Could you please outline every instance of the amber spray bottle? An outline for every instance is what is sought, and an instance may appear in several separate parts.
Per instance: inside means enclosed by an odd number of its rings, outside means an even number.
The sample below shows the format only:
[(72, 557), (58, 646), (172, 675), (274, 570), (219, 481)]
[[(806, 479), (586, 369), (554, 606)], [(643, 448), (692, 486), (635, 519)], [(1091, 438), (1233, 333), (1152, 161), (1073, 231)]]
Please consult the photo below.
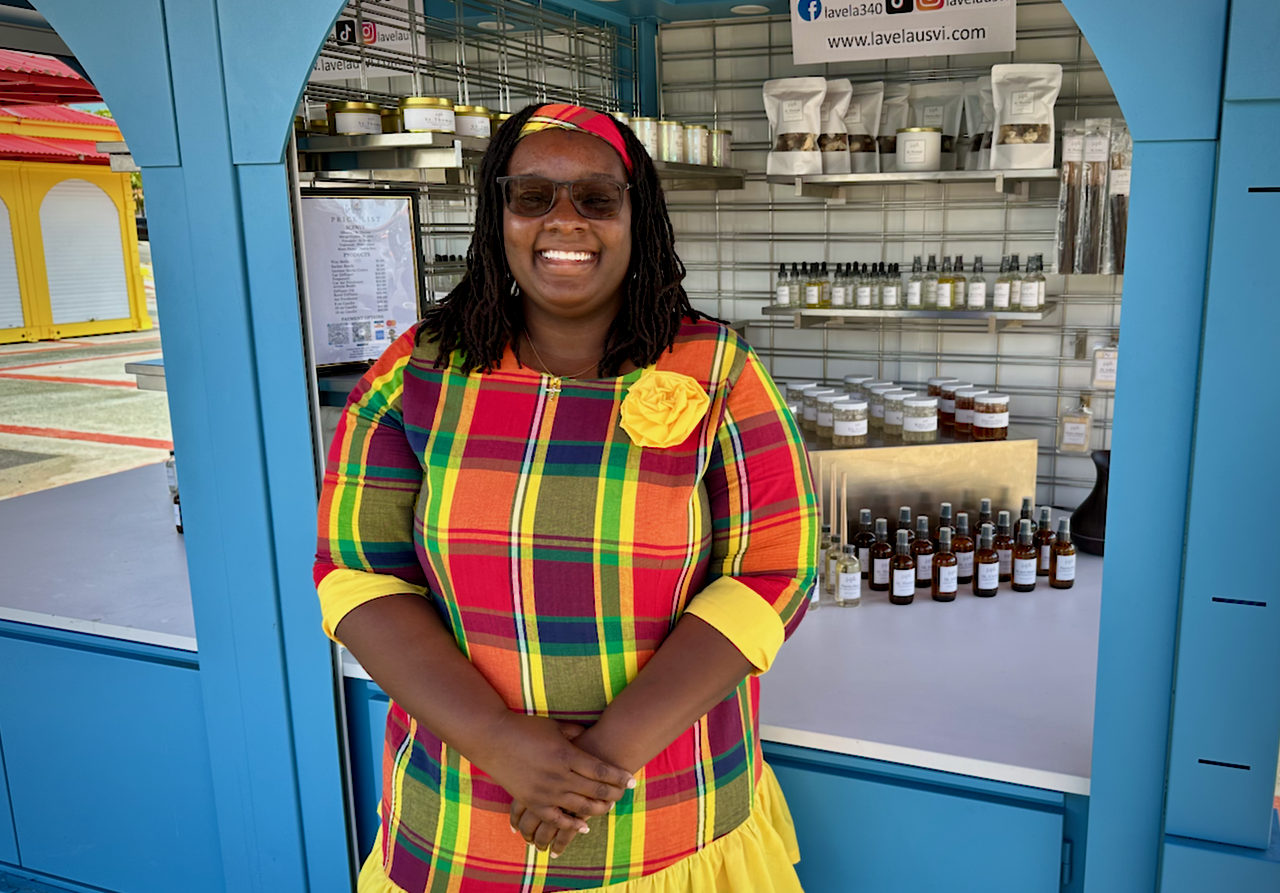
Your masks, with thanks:
[(1050, 570), (1052, 546), (1056, 539), (1051, 528), (1050, 515), (1050, 509), (1047, 505), (1040, 509), (1039, 525), (1035, 535), (1035, 542), (1037, 549), (1037, 575), (1048, 577)]
[(912, 530), (912, 510), (910, 506), (901, 506), (900, 510), (898, 526), (899, 531), (903, 530), (907, 531), (909, 544), (916, 536)]
[(997, 524), (996, 533), (993, 539), (993, 547), (998, 554), (999, 562), (999, 582), (1009, 582), (1012, 578), (1012, 555), (1014, 542), (1011, 532), (1010, 512), (1006, 511), (1000, 511), (997, 516)]
[(877, 518), (875, 524), (875, 542), (870, 550), (872, 569), (870, 588), (874, 591), (888, 591), (890, 587), (890, 562), (893, 555), (893, 548), (888, 542), (887, 518)]
[(1012, 590), (1019, 592), (1030, 592), (1036, 589), (1036, 578), (1037, 556), (1034, 538), (1035, 533), (1033, 523), (1029, 518), (1020, 519), (1018, 541), (1013, 550), (1013, 569)]
[(871, 566), (870, 550), (876, 541), (875, 535), (872, 531), (872, 523), (871, 510), (865, 508), (860, 510), (859, 531), (853, 538), (853, 542), (857, 550), (857, 556), (861, 566), (861, 574), (864, 579), (869, 577)]
[(992, 502), (990, 498), (985, 498), (980, 501), (980, 508), (977, 525), (977, 532), (980, 536), (982, 525), (995, 523), (992, 512)]
[(957, 557), (952, 552), (952, 533), (950, 528), (944, 528), (940, 531), (938, 550), (932, 557), (933, 570), (932, 581), (932, 600), (944, 602), (954, 601), (957, 594), (959, 582), (957, 570)]
[(1060, 519), (1056, 540), (1052, 547), (1052, 557), (1049, 584), (1052, 588), (1063, 589), (1072, 588), (1076, 574), (1076, 548), (1071, 541), (1070, 524), (1069, 519)]
[(910, 553), (915, 563), (917, 588), (929, 588), (932, 584), (932, 559), (936, 549), (930, 539), (928, 515), (918, 515), (915, 539), (910, 543)]
[(954, 531), (952, 516), (952, 504), (949, 502), (943, 502), (940, 509), (939, 522), (938, 526), (935, 530), (932, 538), (933, 544), (936, 550), (940, 544), (940, 533), (943, 528), (950, 528), (954, 536)]
[(999, 557), (993, 546), (993, 527), (989, 524), (983, 524), (980, 532), (978, 548), (974, 554), (973, 592), (976, 597), (993, 597), (998, 593), (999, 577)]
[(897, 533), (897, 549), (891, 560), (892, 587), (889, 599), (890, 603), (896, 605), (910, 605), (914, 599), (916, 583), (915, 576), (915, 563), (911, 555), (908, 531), (899, 529)]
[(969, 517), (967, 513), (959, 513), (956, 519), (956, 532), (952, 540), (951, 552), (955, 555), (957, 562), (957, 572), (959, 584), (966, 585), (972, 582), (974, 571), (974, 564), (975, 542), (969, 534)]

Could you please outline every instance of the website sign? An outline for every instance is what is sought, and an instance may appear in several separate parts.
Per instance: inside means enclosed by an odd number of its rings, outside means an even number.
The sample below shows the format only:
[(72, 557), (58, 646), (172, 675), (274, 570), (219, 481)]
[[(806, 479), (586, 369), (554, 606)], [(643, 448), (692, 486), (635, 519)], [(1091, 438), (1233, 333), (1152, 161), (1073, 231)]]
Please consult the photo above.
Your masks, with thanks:
[(803, 64), (1013, 51), (1016, 40), (1016, 0), (874, 0), (870, 2), (848, 2), (844, 0), (792, 0), (793, 62)]

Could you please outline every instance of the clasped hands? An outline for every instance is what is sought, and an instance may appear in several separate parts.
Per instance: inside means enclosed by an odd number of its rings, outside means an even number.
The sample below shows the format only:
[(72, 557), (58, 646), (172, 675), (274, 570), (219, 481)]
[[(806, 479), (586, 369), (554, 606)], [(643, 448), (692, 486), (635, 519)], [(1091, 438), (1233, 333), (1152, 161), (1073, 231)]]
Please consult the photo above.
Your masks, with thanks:
[(521, 834), (526, 842), (558, 858), (577, 835), (589, 832), (585, 817), (607, 814), (636, 782), (631, 773), (610, 764), (571, 743), (585, 731), (582, 726), (508, 711), (498, 722), (478, 765), (513, 797), (510, 816), (512, 832)]

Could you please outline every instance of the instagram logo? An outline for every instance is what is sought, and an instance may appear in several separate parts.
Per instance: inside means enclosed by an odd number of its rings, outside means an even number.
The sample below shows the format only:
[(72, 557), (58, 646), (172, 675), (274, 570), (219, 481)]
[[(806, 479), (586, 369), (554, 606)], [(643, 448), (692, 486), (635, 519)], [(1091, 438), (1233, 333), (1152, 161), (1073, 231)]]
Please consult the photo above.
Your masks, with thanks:
[(916, 0), (916, 9), (920, 11), (932, 11), (940, 9), (945, 5), (945, 0)]
[[(362, 42), (366, 45), (372, 45), (377, 43), (377, 28), (375, 23), (368, 21), (363, 21), (361, 24), (361, 34)], [(938, 0), (939, 6), (942, 0)]]
[(802, 19), (806, 21), (815, 21), (821, 16), (822, 10), (821, 0), (798, 0), (798, 11)]

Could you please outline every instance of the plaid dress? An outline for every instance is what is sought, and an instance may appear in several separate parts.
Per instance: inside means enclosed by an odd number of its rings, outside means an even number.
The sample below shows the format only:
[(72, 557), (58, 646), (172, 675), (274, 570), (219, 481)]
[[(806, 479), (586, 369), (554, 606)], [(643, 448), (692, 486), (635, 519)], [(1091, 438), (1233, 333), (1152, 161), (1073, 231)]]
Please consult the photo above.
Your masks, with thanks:
[(514, 710), (589, 725), (644, 666), (684, 612), (693, 613), (723, 633), (757, 668), (735, 691), (637, 773), (637, 787), (553, 862), (508, 830), (508, 793), (393, 702), (386, 724), (379, 860), (392, 889), (473, 893), (590, 889), (648, 876), (699, 852), (749, 819), (763, 768), (758, 742), (758, 679), (804, 613), (815, 576), (817, 513), (804, 446), (785, 404), (751, 348), (733, 330), (712, 321), (685, 321), (675, 345), (653, 368), (689, 376), (706, 390), (711, 406), (684, 442), (662, 449), (637, 447), (619, 424), (621, 402), (647, 369), (614, 379), (583, 381), (554, 378), (519, 365), (509, 348), (499, 369), (463, 375), (456, 362), (435, 370), (433, 344), (416, 345), (412, 329), (393, 344), (353, 390), (330, 450), (321, 501), (315, 574), (328, 635), (349, 610), (383, 594), (414, 592), (431, 599), (462, 651)]

